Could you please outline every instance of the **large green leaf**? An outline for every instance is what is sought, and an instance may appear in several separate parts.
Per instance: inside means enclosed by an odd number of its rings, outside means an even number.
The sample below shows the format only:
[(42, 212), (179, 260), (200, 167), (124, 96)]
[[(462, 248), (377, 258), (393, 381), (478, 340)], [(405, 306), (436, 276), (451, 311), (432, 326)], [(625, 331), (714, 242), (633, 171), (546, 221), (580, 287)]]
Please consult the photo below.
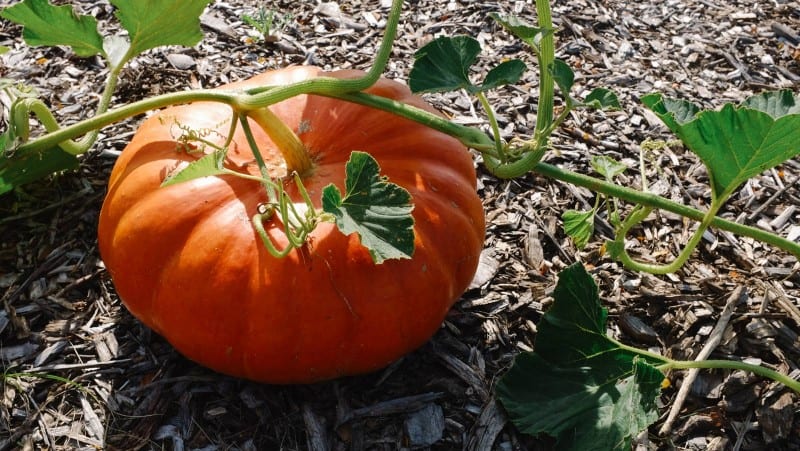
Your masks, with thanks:
[(702, 110), (689, 102), (666, 99), (659, 94), (651, 94), (643, 97), (642, 102), (656, 114), (683, 142), (687, 147), (699, 156), (708, 170), (714, 198), (723, 202), (746, 180), (764, 171), (774, 167), (799, 154), (800, 148), (797, 144), (800, 137), (800, 101), (788, 91), (781, 91), (761, 94), (747, 99), (740, 105), (726, 104), (719, 110)]
[(4, 151), (9, 144), (11, 137), (10, 133), (0, 134), (0, 195), (10, 191), (18, 186), (38, 180), (54, 173), (78, 168), (79, 162), (75, 156), (65, 152), (59, 148), (54, 148), (44, 152), (8, 157)]
[(454, 37), (440, 37), (427, 44), (416, 52), (414, 65), (411, 72), (409, 85), (411, 90), (418, 93), (452, 91), (473, 86), (469, 78), (469, 69), (475, 61), (481, 49), (477, 40), (468, 36), (456, 36)]
[(415, 61), (410, 76), (409, 85), (411, 90), (416, 93), (433, 92), (443, 92), (464, 89), (473, 94), (499, 87), (503, 85), (515, 83), (520, 79), (526, 68), (525, 64), (519, 60), (512, 60), (506, 61), (491, 69), (487, 75), (483, 84), (477, 85), (472, 83), (469, 76), (470, 68), (474, 64), (481, 49), (477, 40), (468, 36), (456, 36), (454, 37), (440, 37), (430, 42), (415, 53)]
[(178, 45), (190, 47), (198, 43), (203, 38), (199, 17), (211, 0), (110, 0), (113, 5), (118, 8), (116, 15), (130, 36), (131, 53), (137, 54), (156, 47), (168, 45)]
[(345, 234), (357, 233), (362, 243), (368, 250), (374, 262), (380, 263), (387, 259), (410, 258), (414, 250), (414, 238), (411, 196), (408, 191), (398, 185), (388, 182), (386, 178), (379, 175), (379, 164), (369, 153), (354, 151), (346, 166), (345, 192), (344, 196), (334, 184), (324, 187), (322, 201), (324, 211), (333, 215), (339, 229)]
[(662, 359), (624, 347), (606, 335), (607, 311), (600, 305), (597, 288), (591, 277), (579, 263), (562, 270), (554, 295), (554, 302), (539, 324), (534, 353), (521, 354), (497, 386), (498, 396), (516, 426), (524, 432), (532, 435), (547, 434), (557, 438), (559, 450), (629, 450), (632, 438), (658, 418), (656, 402), (664, 376), (654, 365), (665, 363)]
[(51, 45), (49, 46), (63, 45), (70, 46), (77, 56), (87, 57), (99, 54), (104, 54), (102, 37), (97, 30), (97, 22), (93, 17), (84, 15), (77, 15), (71, 6), (54, 6), (46, 0), (25, 0), (20, 3), (2, 10), (0, 16), (23, 26), (23, 37), (28, 44), (32, 46)]

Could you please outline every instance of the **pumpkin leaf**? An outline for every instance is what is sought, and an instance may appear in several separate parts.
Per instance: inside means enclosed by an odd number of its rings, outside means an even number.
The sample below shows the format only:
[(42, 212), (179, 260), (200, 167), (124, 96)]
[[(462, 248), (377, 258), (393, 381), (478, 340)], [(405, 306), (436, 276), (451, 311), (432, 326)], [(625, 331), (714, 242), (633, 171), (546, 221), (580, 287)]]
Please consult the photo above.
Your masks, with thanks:
[(595, 212), (593, 209), (588, 211), (566, 210), (562, 215), (562, 219), (564, 226), (564, 231), (574, 240), (575, 244), (578, 249), (583, 249), (589, 241), (594, 232), (594, 218)]
[(800, 126), (800, 98), (786, 91), (763, 93), (749, 98), (739, 105), (726, 104), (719, 110), (702, 110), (689, 102), (666, 99), (659, 94), (651, 94), (643, 97), (642, 102), (658, 116), (704, 163), (708, 171), (711, 183), (713, 199), (721, 202), (725, 200), (746, 180), (762, 172), (778, 165), (800, 153), (795, 136)]
[(184, 182), (203, 177), (219, 175), (226, 173), (223, 163), (225, 156), (225, 151), (215, 151), (196, 160), (190, 163), (183, 169), (168, 175), (164, 180), (161, 185), (163, 187)]
[(0, 16), (23, 26), (23, 37), (27, 44), (34, 46), (52, 46), (63, 45), (71, 47), (75, 54), (81, 57), (87, 57), (99, 54), (105, 55), (103, 48), (103, 39), (97, 29), (97, 22), (95, 18), (87, 15), (78, 15), (71, 6), (54, 6), (46, 0), (25, 0), (20, 3), (2, 10)]
[(633, 437), (658, 419), (656, 400), (665, 376), (654, 366), (668, 362), (650, 354), (640, 353), (606, 336), (607, 311), (600, 305), (597, 286), (581, 264), (574, 264), (562, 271), (554, 295), (554, 302), (539, 324), (534, 352), (519, 355), (511, 369), (500, 381), (497, 387), (498, 396), (513, 422), (521, 431), (532, 435), (547, 434), (556, 438), (559, 450), (628, 450)]
[(508, 84), (516, 83), (521, 77), (526, 68), (525, 64), (518, 59), (506, 61), (491, 69), (487, 75), (483, 84), (475, 85), (470, 80), (469, 71), (481, 50), (479, 42), (470, 36), (456, 36), (454, 37), (440, 37), (430, 42), (415, 53), (415, 61), (410, 76), (409, 85), (411, 90), (416, 93), (437, 92), (444, 92), (464, 89), (473, 94), (496, 88)]
[(388, 259), (410, 258), (414, 250), (414, 236), (411, 197), (410, 193), (398, 185), (388, 182), (386, 178), (379, 175), (380, 168), (376, 160), (366, 152), (353, 151), (346, 166), (345, 193), (341, 193), (335, 185), (331, 184), (324, 188), (322, 196), (323, 211), (334, 216), (337, 227), (346, 235), (357, 233), (362, 243), (368, 250), (374, 262), (379, 264)]
[(621, 108), (618, 97), (613, 91), (605, 88), (595, 88), (588, 94), (582, 103), (585, 107), (603, 110), (618, 110)]
[(7, 150), (13, 147), (15, 138), (8, 129), (5, 133), (0, 134), (0, 195), (10, 191), (18, 186), (38, 180), (52, 174), (77, 168), (79, 164), (77, 157), (68, 153), (57, 147), (41, 152), (9, 156)]
[(555, 83), (557, 84), (562, 93), (566, 97), (570, 97), (569, 94), (574, 83), (574, 73), (567, 63), (560, 59), (556, 58), (553, 62), (551, 69)]
[(414, 53), (415, 61), (410, 74), (409, 86), (414, 93), (454, 91), (458, 89), (472, 87), (468, 74), (469, 69), (475, 61), (481, 49), (477, 40), (468, 36), (442, 37), (435, 39)]
[(605, 155), (596, 155), (591, 157), (590, 163), (591, 167), (608, 181), (612, 181), (613, 178), (623, 173), (627, 169), (626, 165), (612, 158)]
[(130, 35), (130, 47), (129, 54), (135, 55), (156, 47), (170, 45), (178, 45), (190, 47), (198, 43), (203, 38), (199, 17), (211, 0), (149, 0), (144, 7), (141, 0), (109, 0), (117, 9), (116, 16)]
[(509, 32), (524, 42), (532, 48), (537, 55), (539, 52), (539, 42), (543, 38), (554, 31), (535, 27), (526, 23), (518, 17), (513, 15), (501, 15), (497, 13), (490, 13), (490, 17), (494, 20)]
[(480, 91), (484, 91), (510, 84), (513, 84), (520, 80), (527, 67), (521, 60), (513, 59), (501, 63), (488, 72), (483, 84), (479, 88)]

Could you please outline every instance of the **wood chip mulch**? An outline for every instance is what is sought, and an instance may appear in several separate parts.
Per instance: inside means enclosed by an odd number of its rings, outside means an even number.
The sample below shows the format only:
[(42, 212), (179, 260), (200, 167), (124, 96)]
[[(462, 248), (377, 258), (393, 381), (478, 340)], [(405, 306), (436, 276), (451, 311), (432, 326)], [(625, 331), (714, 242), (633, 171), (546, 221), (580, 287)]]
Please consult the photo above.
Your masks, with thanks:
[[(111, 166), (142, 118), (136, 118), (105, 128), (96, 147), (82, 159), (81, 170), (28, 186), (0, 198), (0, 360), (5, 373), (0, 401), (0, 450), (146, 449), (241, 450), (392, 450), (396, 449), (553, 450), (552, 440), (523, 436), (508, 421), (492, 390), (517, 353), (533, 350), (538, 320), (551, 302), (558, 271), (577, 259), (590, 265), (610, 314), (610, 334), (626, 343), (687, 360), (699, 355), (757, 363), (800, 377), (800, 266), (795, 258), (756, 241), (715, 230), (709, 231), (688, 265), (675, 275), (655, 277), (627, 271), (600, 254), (602, 239), (611, 237), (600, 220), (597, 239), (580, 252), (563, 233), (560, 216), (565, 209), (592, 206), (594, 193), (532, 174), (510, 181), (499, 181), (477, 166), (489, 225), (480, 271), (435, 337), (419, 350), (377, 373), (306, 386), (269, 386), (218, 375), (183, 358), (162, 339), (133, 319), (118, 299), (96, 250), (96, 223)], [(553, 14), (557, 27), (557, 54), (575, 68), (577, 96), (601, 85), (620, 93), (622, 112), (577, 112), (554, 137), (549, 162), (589, 174), (588, 157), (603, 153), (630, 165), (622, 182), (640, 187), (639, 155), (645, 139), (673, 139), (637, 99), (652, 90), (713, 107), (765, 89), (800, 87), (800, 4), (792, 0), (670, 0), (666, 1), (576, 0), (554, 3)], [(214, 1), (201, 18), (206, 37), (196, 48), (160, 48), (138, 58), (126, 69), (114, 102), (120, 104), (161, 93), (216, 85), (289, 64), (313, 64), (327, 68), (368, 67), (378, 45), (389, 2), (345, 0), (327, 2), (265, 1), (263, 5), (279, 12), (276, 40), (261, 42), (241, 16), (255, 13), (257, 1)], [(637, 440), (637, 449), (781, 450), (800, 449), (800, 398), (781, 386), (740, 371), (700, 372), (690, 384), (684, 372), (669, 375), (673, 386), (663, 391), (663, 417)], [(485, 47), (475, 76), (503, 58), (521, 57), (534, 68), (534, 58), (487, 17), (489, 12), (518, 13), (535, 24), (532, 1), (419, 0), (407, 2), (397, 45), (386, 76), (406, 81), (416, 49), (438, 35), (469, 34)], [(0, 19), (0, 44), (12, 49), (0, 57), (0, 77), (20, 80), (36, 88), (64, 124), (91, 115), (107, 72), (97, 60), (77, 58), (68, 50), (24, 46), (19, 27)], [(800, 236), (800, 165), (794, 160), (749, 181), (726, 206), (722, 215), (796, 239)], [(643, 154), (650, 188), (671, 199), (702, 209), (708, 205), (710, 192), (705, 168), (688, 151), (674, 146)], [(697, 225), (663, 212), (653, 215), (629, 239), (632, 253), (645, 260), (662, 261), (677, 253)], [(537, 92), (536, 70), (529, 70), (520, 84), (490, 93), (506, 137), (527, 136), (534, 127)], [(478, 104), (462, 92), (426, 97), (455, 121), (487, 128)], [(106, 27), (114, 27), (113, 10), (105, 1), (71, 1)], [(690, 387), (676, 417), (668, 414), (683, 384)], [(16, 2), (0, 0), (0, 8)]]

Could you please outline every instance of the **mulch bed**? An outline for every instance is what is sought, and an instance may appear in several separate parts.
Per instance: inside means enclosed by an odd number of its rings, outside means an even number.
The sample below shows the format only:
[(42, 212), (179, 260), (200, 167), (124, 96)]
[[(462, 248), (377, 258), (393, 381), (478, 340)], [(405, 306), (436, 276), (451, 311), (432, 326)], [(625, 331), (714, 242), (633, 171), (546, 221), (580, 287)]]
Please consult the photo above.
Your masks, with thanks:
[[(676, 274), (656, 277), (627, 271), (601, 255), (602, 238), (611, 238), (601, 219), (597, 238), (580, 252), (563, 233), (560, 216), (565, 209), (590, 207), (595, 199), (591, 192), (532, 174), (510, 181), (496, 180), (477, 165), (489, 228), (480, 271), (434, 338), (420, 349), (378, 373), (304, 386), (269, 386), (218, 375), (185, 359), (131, 316), (119, 301), (96, 250), (96, 223), (110, 169), (141, 117), (108, 127), (78, 171), (28, 186), (0, 198), (0, 359), (5, 370), (0, 407), (0, 449), (382, 450), (396, 449), (553, 450), (552, 440), (523, 436), (508, 421), (492, 389), (518, 353), (533, 350), (537, 322), (550, 303), (558, 271), (575, 260), (590, 265), (610, 315), (610, 334), (626, 343), (683, 359), (695, 359), (712, 335), (720, 339), (712, 358), (743, 359), (800, 377), (800, 266), (795, 258), (753, 240), (714, 230), (708, 233), (688, 264)], [(577, 112), (555, 136), (548, 162), (589, 174), (588, 157), (603, 153), (631, 166), (622, 180), (629, 186), (641, 187), (639, 160), (642, 141), (673, 138), (637, 100), (652, 90), (712, 107), (767, 89), (797, 88), (800, 81), (800, 6), (792, 0), (671, 0), (667, 1), (577, 0), (554, 4), (558, 55), (576, 69), (576, 94), (601, 86), (616, 90), (624, 107), (618, 112)], [(201, 19), (206, 38), (196, 48), (160, 48), (137, 59), (124, 71), (116, 105), (165, 92), (217, 85), (288, 64), (312, 64), (328, 68), (368, 68), (381, 35), (388, 1), (266, 2), (265, 6), (281, 12), (276, 42), (261, 42), (241, 18), (256, 11), (249, 1), (214, 1)], [(637, 449), (800, 449), (800, 398), (778, 385), (741, 372), (700, 372), (668, 431), (661, 431), (685, 373), (669, 374), (673, 386), (663, 391), (664, 416), (637, 440)], [(422, 0), (408, 2), (387, 77), (406, 81), (415, 50), (437, 35), (469, 34), (483, 42), (484, 50), (478, 72), (502, 58), (521, 57), (534, 68), (534, 59), (487, 17), (490, 11), (517, 12), (535, 24), (531, 0), (494, 2)], [(20, 28), (0, 19), (0, 43), (13, 49), (0, 57), (0, 75), (34, 86), (64, 124), (91, 115), (106, 73), (96, 59), (79, 59), (66, 49), (30, 48), (22, 44)], [(800, 234), (799, 165), (793, 160), (748, 182), (724, 209), (723, 216), (797, 238)], [(645, 153), (646, 176), (653, 191), (699, 209), (708, 205), (710, 191), (704, 168), (692, 154), (677, 146)], [(696, 225), (664, 212), (647, 219), (631, 238), (631, 252), (645, 260), (662, 261), (677, 253)], [(506, 137), (529, 135), (535, 122), (536, 70), (529, 70), (520, 84), (489, 93)], [(487, 128), (479, 106), (462, 92), (425, 96), (455, 121)], [(71, 1), (113, 28), (113, 10), (106, 2)]]

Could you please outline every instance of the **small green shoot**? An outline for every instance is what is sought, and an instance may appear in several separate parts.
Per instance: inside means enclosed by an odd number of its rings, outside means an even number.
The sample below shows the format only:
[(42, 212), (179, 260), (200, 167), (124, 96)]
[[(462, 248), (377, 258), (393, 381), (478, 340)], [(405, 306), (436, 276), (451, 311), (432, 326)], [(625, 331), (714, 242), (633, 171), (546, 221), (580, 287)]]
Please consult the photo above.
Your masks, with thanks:
[(537, 56), (541, 55), (540, 43), (544, 37), (551, 37), (553, 34), (553, 28), (543, 28), (531, 26), (515, 16), (511, 15), (502, 15), (492, 12), (489, 16), (510, 33), (526, 43)]
[(274, 42), (277, 38), (276, 33), (283, 29), (292, 18), (292, 14), (286, 14), (279, 17), (275, 11), (261, 5), (254, 15), (242, 14), (242, 21), (254, 29), (258, 34), (259, 40), (267, 42)]
[(595, 209), (585, 211), (571, 210), (567, 210), (562, 213), (562, 220), (565, 233), (572, 238), (576, 246), (579, 250), (584, 248), (588, 243), (594, 233), (594, 225)]
[(526, 70), (526, 65), (521, 61), (516, 59), (503, 62), (491, 69), (482, 84), (475, 84), (471, 81), (470, 70), (476, 61), (481, 49), (478, 40), (468, 36), (456, 36), (454, 37), (440, 37), (429, 43), (415, 53), (415, 62), (410, 74), (409, 85), (412, 91), (417, 93), (434, 92), (443, 92), (463, 89), (477, 97), (488, 116), (495, 142), (495, 148), (492, 156), (503, 161), (508, 159), (506, 146), (503, 144), (495, 113), (485, 94), (486, 91), (517, 82)]
[[(594, 226), (595, 216), (600, 206), (600, 196), (598, 196), (592, 209), (584, 211), (570, 210), (565, 211), (562, 215), (562, 219), (565, 233), (573, 239), (577, 248), (582, 249), (587, 245), (594, 232)], [(590, 162), (591, 167), (597, 172), (604, 177), (607, 182), (612, 183), (614, 178), (626, 170), (627, 166), (605, 155), (593, 155)], [(615, 198), (614, 203), (609, 206), (609, 216), (612, 220), (612, 223), (616, 222), (615, 218), (618, 218), (618, 209)]]
[(627, 169), (626, 165), (605, 155), (596, 155), (591, 157), (590, 166), (608, 181), (611, 182), (616, 177), (622, 174)]

